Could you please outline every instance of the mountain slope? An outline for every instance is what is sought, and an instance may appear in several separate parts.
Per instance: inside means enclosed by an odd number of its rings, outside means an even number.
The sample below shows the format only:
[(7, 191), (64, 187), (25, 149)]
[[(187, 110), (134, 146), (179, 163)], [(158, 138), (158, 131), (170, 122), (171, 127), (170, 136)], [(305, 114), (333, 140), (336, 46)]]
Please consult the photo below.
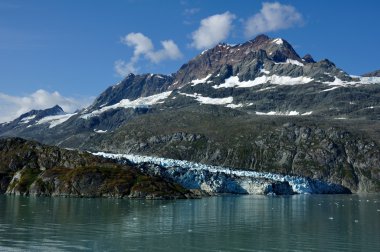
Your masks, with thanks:
[[(380, 191), (380, 155), (379, 142), (380, 124), (360, 125), (354, 121), (344, 122), (338, 120), (333, 122), (305, 118), (273, 117), (269, 116), (255, 117), (243, 114), (229, 114), (224, 110), (212, 111), (195, 111), (187, 108), (180, 110), (170, 110), (157, 114), (147, 114), (135, 119), (120, 129), (96, 139), (88, 141), (81, 147), (95, 152), (100, 150), (112, 153), (129, 153), (170, 158), (257, 171), (303, 176), (343, 185), (354, 192)], [(370, 133), (363, 128), (367, 127), (378, 130)]]

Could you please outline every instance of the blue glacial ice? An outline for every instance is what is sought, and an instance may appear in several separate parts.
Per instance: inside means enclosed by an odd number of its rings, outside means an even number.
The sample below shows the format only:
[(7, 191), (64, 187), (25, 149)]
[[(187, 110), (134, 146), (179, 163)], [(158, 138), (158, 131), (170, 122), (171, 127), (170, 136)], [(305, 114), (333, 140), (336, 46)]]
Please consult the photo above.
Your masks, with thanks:
[(144, 163), (156, 165), (155, 174), (159, 175), (163, 175), (189, 189), (201, 189), (208, 192), (222, 193), (255, 194), (266, 194), (271, 192), (270, 188), (273, 181), (278, 182), (287, 182), (290, 186), (294, 193), (303, 194), (345, 193), (349, 193), (349, 190), (340, 185), (331, 183), (325, 181), (296, 176), (278, 174), (266, 172), (260, 172), (234, 169), (229, 167), (215, 166), (183, 160), (178, 160), (158, 157), (129, 154), (116, 154), (101, 152), (92, 154), (116, 160), (120, 163), (124, 163), (128, 161), (134, 164), (142, 164)]

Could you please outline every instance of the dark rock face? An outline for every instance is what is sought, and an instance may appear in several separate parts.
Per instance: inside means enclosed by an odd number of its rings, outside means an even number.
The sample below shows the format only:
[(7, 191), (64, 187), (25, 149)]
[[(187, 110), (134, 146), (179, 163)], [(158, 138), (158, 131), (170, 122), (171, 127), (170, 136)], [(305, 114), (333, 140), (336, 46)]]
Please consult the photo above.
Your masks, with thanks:
[(304, 62), (309, 63), (315, 63), (314, 59), (313, 58), (310, 54), (306, 54), (302, 59)]
[(149, 74), (139, 75), (129, 74), (125, 79), (118, 84), (110, 87), (106, 90), (97, 98), (89, 109), (89, 111), (100, 108), (103, 106), (107, 106), (112, 105), (119, 102), (120, 100), (125, 99), (133, 100), (140, 97), (144, 97), (159, 93), (166, 91), (173, 81), (173, 77), (164, 75), (153, 74)]
[(0, 139), (0, 193), (23, 195), (50, 196), (95, 197), (120, 197), (159, 199), (172, 198), (188, 198), (193, 197), (192, 193), (176, 184), (168, 182), (160, 178), (143, 173), (132, 166), (128, 165), (119, 165), (108, 159), (93, 156), (88, 153), (75, 151), (71, 151), (43, 145), (36, 142), (28, 141), (18, 138)]

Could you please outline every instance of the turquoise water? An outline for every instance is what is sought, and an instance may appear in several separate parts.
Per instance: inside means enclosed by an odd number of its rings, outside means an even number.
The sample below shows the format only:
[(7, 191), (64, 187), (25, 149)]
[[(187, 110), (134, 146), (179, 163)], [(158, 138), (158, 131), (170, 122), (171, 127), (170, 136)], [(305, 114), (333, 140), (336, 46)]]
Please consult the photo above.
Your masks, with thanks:
[(0, 251), (380, 251), (380, 195), (297, 195), (286, 197), (247, 196), (227, 196), (213, 197), (195, 200), (159, 201), (115, 199), (36, 198), (28, 197), (0, 196)]

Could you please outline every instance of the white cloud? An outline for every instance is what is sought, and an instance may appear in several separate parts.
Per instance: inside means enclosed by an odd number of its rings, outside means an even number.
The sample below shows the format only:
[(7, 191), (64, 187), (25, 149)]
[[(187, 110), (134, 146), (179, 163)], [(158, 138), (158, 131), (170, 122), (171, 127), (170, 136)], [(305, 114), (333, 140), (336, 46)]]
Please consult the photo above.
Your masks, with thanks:
[(163, 49), (156, 51), (152, 51), (146, 54), (146, 57), (150, 59), (153, 63), (158, 63), (166, 59), (170, 59), (174, 60), (180, 58), (182, 55), (177, 45), (171, 40), (166, 40), (161, 42)]
[(89, 105), (92, 99), (88, 98), (84, 99), (80, 99), (68, 98), (61, 95), (57, 92), (50, 93), (41, 89), (29, 95), (25, 96), (12, 96), (4, 93), (0, 93), (0, 122), (5, 122), (10, 121), (18, 117), (22, 114), (27, 112), (33, 109), (46, 109), (58, 105), (62, 107), (65, 112), (73, 112), (78, 109), (83, 107)]
[(199, 12), (200, 12), (200, 8), (188, 8), (184, 10), (184, 15), (189, 16), (196, 14)]
[(120, 76), (124, 76), (130, 73), (133, 73), (138, 71), (136, 64), (142, 56), (151, 62), (156, 64), (168, 59), (173, 60), (181, 58), (182, 54), (175, 42), (171, 40), (165, 40), (161, 42), (163, 49), (155, 51), (154, 46), (150, 38), (147, 37), (141, 33), (130, 33), (121, 39), (121, 42), (126, 45), (134, 48), (133, 55), (128, 62), (121, 60), (117, 60), (114, 65), (116, 73), (120, 75)]
[(256, 14), (248, 19), (245, 24), (245, 34), (248, 38), (258, 34), (263, 33), (274, 31), (282, 29), (286, 29), (303, 23), (303, 17), (293, 6), (289, 5), (283, 5), (277, 2), (271, 3), (265, 2), (267, 3), (263, 3), (262, 8), (259, 13)]
[(122, 38), (121, 41), (122, 43), (132, 47), (134, 47), (134, 56), (139, 56), (139, 55), (148, 53), (151, 51), (153, 51), (154, 47), (152, 41), (147, 37), (141, 33), (129, 33), (129, 34)]
[(129, 74), (130, 73), (136, 73), (138, 70), (136, 66), (135, 67), (135, 62), (131, 61), (133, 60), (131, 58), (130, 62), (126, 62), (123, 60), (118, 60), (114, 62), (114, 68), (117, 74), (123, 77)]
[(236, 17), (235, 15), (229, 12), (226, 12), (222, 14), (217, 14), (206, 18), (202, 20), (200, 26), (197, 30), (192, 33), (192, 39), (193, 41), (191, 45), (192, 46), (198, 49), (204, 49), (209, 48), (224, 40), (228, 37), (230, 32), (232, 28), (232, 22)]

